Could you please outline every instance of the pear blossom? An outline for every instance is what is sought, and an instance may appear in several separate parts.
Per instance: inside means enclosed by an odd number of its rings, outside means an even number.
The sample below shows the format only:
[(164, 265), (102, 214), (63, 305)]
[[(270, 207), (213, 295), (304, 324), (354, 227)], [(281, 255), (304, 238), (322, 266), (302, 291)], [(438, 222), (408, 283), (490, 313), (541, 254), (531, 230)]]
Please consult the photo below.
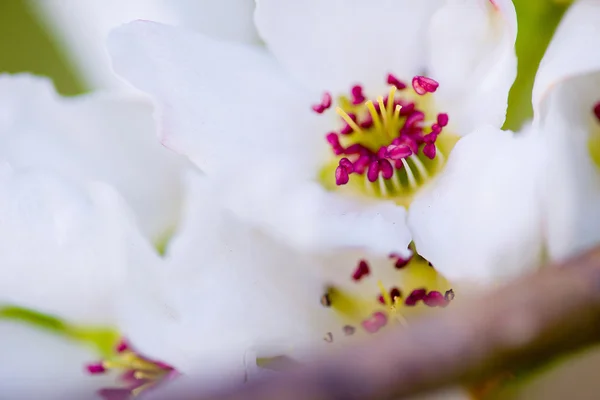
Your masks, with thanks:
[[(57, 318), (69, 325), (118, 328), (118, 309), (124, 292), (128, 292), (127, 271), (132, 259), (159, 259), (155, 245), (171, 232), (178, 222), (182, 194), (181, 179), (185, 164), (153, 140), (152, 108), (147, 99), (129, 96), (98, 94), (66, 99), (57, 95), (48, 80), (27, 75), (2, 75), (0, 79), (0, 281), (0, 309), (23, 307)], [(87, 388), (93, 393), (97, 381), (106, 383), (105, 379), (82, 379), (84, 368), (83, 358), (93, 361), (92, 351), (80, 351), (76, 343), (69, 344), (64, 336), (53, 338), (31, 328), (18, 326), (2, 320), (0, 353), (3, 361), (0, 377), (3, 389), (16, 395), (24, 391), (30, 395), (46, 389), (51, 395), (64, 396), (70, 389)], [(37, 368), (29, 386), (21, 379), (10, 378), (27, 368)], [(19, 352), (30, 338), (32, 342), (22, 354), (27, 355), (39, 351), (38, 357), (8, 357)], [(15, 344), (13, 336), (24, 329), (22, 340)], [(64, 357), (56, 361), (56, 354), (64, 352)], [(89, 387), (83, 382), (93, 382)]]
[(46, 0), (42, 1), (32, 0), (28, 2), (35, 14), (51, 33), (51, 37), (65, 53), (66, 57), (71, 61), (90, 89), (115, 89), (122, 90), (130, 88), (111, 71), (109, 58), (106, 53), (104, 43), (109, 30), (123, 23), (136, 19), (148, 19), (188, 27), (212, 36), (234, 41), (257, 43), (258, 37), (252, 22), (253, 0), (131, 0), (124, 2), (117, 0)]
[[(413, 238), (406, 221), (420, 194), (432, 186), (453, 158), (471, 159), (486, 151), (478, 137), (494, 139), (505, 117), (507, 94), (515, 75), (516, 20), (512, 2), (504, 1), (358, 2), (351, 3), (303, 1), (290, 4), (266, 0), (258, 1), (255, 17), (258, 30), (267, 47), (221, 41), (195, 33), (147, 21), (134, 22), (114, 31), (108, 41), (115, 71), (154, 98), (158, 113), (160, 141), (166, 146), (189, 157), (205, 174), (195, 201), (188, 202), (186, 214), (195, 223), (182, 223), (165, 254), (166, 268), (131, 268), (132, 300), (122, 309), (124, 333), (147, 356), (167, 362), (185, 373), (212, 374), (235, 367), (239, 379), (252, 360), (288, 355), (301, 358), (306, 347), (317, 342), (332, 346), (375, 333), (394, 323), (403, 324), (414, 312), (446, 307), (456, 296), (450, 282), (437, 274), (429, 261), (408, 247)], [(225, 329), (211, 317), (233, 314)], [(218, 344), (225, 338), (229, 346), (225, 353)]]
[[(422, 194), (423, 202), (416, 202), (410, 223), (418, 250), (450, 278), (490, 283), (538, 267), (546, 260), (560, 261), (600, 242), (599, 172), (600, 126), (600, 99), (597, 75), (600, 70), (600, 58), (591, 49), (599, 39), (599, 2), (594, 0), (579, 0), (571, 6), (557, 29), (537, 72), (532, 97), (535, 118), (517, 134), (499, 132), (486, 138), (474, 136), (470, 146), (477, 146), (477, 140), (487, 149), (485, 154), (451, 159), (440, 180), (441, 184)], [(459, 223), (465, 228), (461, 235), (451, 235)], [(459, 142), (454, 152), (466, 151)], [(477, 252), (467, 251), (473, 246), (481, 250)], [(477, 215), (477, 219), (468, 216)]]
[[(217, 189), (224, 205), (239, 217), (296, 249), (330, 256), (338, 264), (346, 263), (344, 280), (365, 256), (385, 260), (390, 256), (408, 260), (412, 253), (407, 248), (413, 237), (406, 222), (408, 208), (425, 188), (435, 184), (461, 135), (493, 137), (485, 132), (499, 128), (504, 119), (508, 91), (515, 77), (516, 61), (514, 51), (517, 21), (511, 1), (488, 1), (368, 2), (295, 2), (291, 5), (275, 1), (259, 0), (255, 15), (257, 29), (268, 48), (217, 41), (199, 34), (146, 21), (134, 22), (114, 31), (108, 41), (115, 71), (140, 89), (152, 95), (158, 107), (161, 143), (189, 157), (207, 176), (222, 183)], [(477, 144), (463, 158), (483, 150)], [(353, 262), (344, 262), (339, 254), (351, 255)], [(341, 272), (330, 266), (333, 277)]]
[[(532, 127), (537, 142), (535, 150), (544, 154), (544, 167), (539, 207), (542, 211), (543, 245), (548, 258), (554, 261), (562, 260), (600, 243), (600, 101), (600, 55), (596, 50), (600, 45), (600, 0), (579, 0), (574, 2), (563, 18), (541, 62), (534, 85), (533, 94), (534, 117)], [(543, 398), (557, 397), (594, 398), (600, 389), (597, 377), (592, 371), (597, 371), (600, 365), (600, 352), (597, 346), (552, 365), (524, 381), (507, 394), (516, 399)]]

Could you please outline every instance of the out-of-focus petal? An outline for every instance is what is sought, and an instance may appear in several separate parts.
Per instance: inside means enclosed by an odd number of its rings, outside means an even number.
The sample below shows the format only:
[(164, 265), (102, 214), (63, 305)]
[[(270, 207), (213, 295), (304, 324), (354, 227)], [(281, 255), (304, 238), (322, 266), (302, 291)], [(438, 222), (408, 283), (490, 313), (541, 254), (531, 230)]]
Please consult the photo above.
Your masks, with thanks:
[(128, 88), (111, 70), (110, 61), (105, 49), (105, 42), (108, 32), (121, 24), (139, 19), (152, 20), (186, 27), (219, 39), (247, 43), (258, 43), (259, 41), (253, 22), (254, 0), (129, 0), (125, 2), (118, 0), (51, 0), (39, 1), (31, 0), (30, 3), (40, 19), (44, 22), (55, 35), (54, 39), (64, 48), (68, 56), (77, 67), (90, 86), (97, 89)]
[(468, 134), (482, 124), (489, 124), (501, 128), (505, 118), (508, 95), (517, 73), (517, 61), (514, 47), (517, 33), (516, 13), (511, 0), (450, 0), (433, 16), (429, 31), (429, 75), (441, 83), (435, 97), (439, 107), (451, 116), (451, 123), (457, 133), (463, 135)]
[(539, 181), (542, 171), (541, 145), (534, 135), (514, 136), (512, 132), (501, 131), (489, 126), (460, 140), (454, 149), (443, 172), (431, 186), (418, 195), (409, 210), (408, 220), (418, 252), (430, 261), (442, 275), (452, 281), (465, 281), (480, 284), (487, 284), (516, 276), (539, 265), (542, 250), (541, 210)]
[(596, 0), (577, 0), (569, 9), (563, 18), (541, 62), (537, 73), (533, 91), (533, 104), (536, 121), (540, 119), (548, 111), (542, 110), (544, 98), (549, 95), (553, 87), (566, 80), (577, 76), (600, 71), (600, 52), (593, 50), (600, 47), (600, 3)]
[(321, 336), (319, 321), (325, 309), (318, 302), (324, 291), (324, 284), (303, 261), (302, 255), (296, 258), (289, 256), (294, 253), (275, 243), (260, 232), (234, 218), (218, 204), (219, 200), (206, 190), (209, 182), (194, 176), (184, 222), (172, 241), (164, 260), (138, 260), (131, 265), (129, 299), (121, 304), (122, 326), (124, 333), (144, 355), (167, 362), (183, 372), (202, 373), (206, 378), (221, 374), (243, 379), (247, 369), (246, 353), (259, 351), (261, 357), (277, 355), (291, 351), (296, 347)]
[(153, 96), (158, 107), (161, 141), (168, 147), (189, 157), (207, 173), (224, 168), (243, 168), (243, 164), (270, 157), (294, 157), (298, 164), (313, 166), (323, 155), (314, 149), (325, 148), (322, 134), (327, 131), (316, 126), (316, 114), (310, 112), (311, 96), (292, 83), (270, 55), (263, 49), (229, 43), (222, 43), (195, 33), (155, 23), (136, 21), (113, 31), (108, 42), (115, 70), (137, 87)]
[(136, 214), (137, 222), (146, 235), (155, 242), (161, 240), (177, 224), (181, 200), (181, 174), (183, 161), (156, 142), (151, 103), (144, 98), (103, 94), (96, 94), (73, 98), (63, 98), (57, 95), (49, 80), (26, 75), (2, 75), (0, 80), (0, 158), (16, 169), (36, 168), (59, 174), (79, 182), (95, 180), (106, 182), (116, 188)]
[(31, 399), (61, 400), (82, 394), (88, 399), (96, 398), (95, 392), (103, 386), (108, 386), (115, 378), (111, 376), (93, 376), (87, 373), (85, 365), (98, 356), (90, 349), (52, 333), (36, 329), (16, 322), (0, 321), (0, 374), (0, 391), (5, 399)]
[(100, 324), (113, 322), (114, 296), (120, 290), (126, 259), (126, 250), (130, 251), (127, 241), (130, 236), (138, 235), (133, 226), (133, 222), (122, 201), (112, 188), (99, 183), (81, 186), (50, 173), (38, 171), (15, 172), (4, 165), (0, 174), (0, 304), (14, 304), (82, 323)]
[(387, 73), (393, 73), (408, 80), (421, 71), (426, 61), (424, 52), (427, 23), (432, 14), (443, 2), (436, 0), (421, 1), (399, 0), (394, 1), (386, 0), (367, 1), (361, 0), (346, 2), (339, 0), (331, 1), (305, 0), (290, 2), (275, 0), (258, 0), (255, 18), (259, 32), (270, 49), (287, 69), (309, 88), (322, 91), (328, 90), (336, 93), (345, 92), (354, 84), (362, 84), (377, 96), (385, 87)]

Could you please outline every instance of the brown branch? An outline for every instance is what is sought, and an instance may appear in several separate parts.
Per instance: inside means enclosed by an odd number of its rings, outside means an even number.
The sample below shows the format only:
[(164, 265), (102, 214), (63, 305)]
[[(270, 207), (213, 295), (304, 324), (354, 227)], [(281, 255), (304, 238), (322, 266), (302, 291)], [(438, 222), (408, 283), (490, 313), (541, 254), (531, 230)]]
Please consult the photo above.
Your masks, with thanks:
[(197, 391), (162, 394), (161, 400), (201, 400), (273, 400), (394, 399), (440, 388), (452, 384), (468, 384), (480, 381), (507, 370), (533, 366), (549, 361), (553, 358), (600, 341), (600, 248), (571, 260), (559, 268), (547, 268), (536, 274), (522, 278), (467, 304), (457, 304), (434, 317), (423, 319), (400, 331), (391, 331), (377, 340), (349, 350), (332, 358), (322, 359), (272, 380), (260, 381), (201, 396), (200, 382)]

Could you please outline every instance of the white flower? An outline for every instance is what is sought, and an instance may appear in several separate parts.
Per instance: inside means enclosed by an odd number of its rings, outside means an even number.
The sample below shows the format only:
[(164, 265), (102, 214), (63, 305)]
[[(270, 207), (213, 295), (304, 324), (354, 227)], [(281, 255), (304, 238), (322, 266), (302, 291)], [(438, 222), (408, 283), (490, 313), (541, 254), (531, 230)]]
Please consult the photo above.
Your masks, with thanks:
[[(533, 91), (534, 122), (517, 135), (507, 132), (469, 137), (471, 141), (458, 144), (440, 180), (440, 184), (423, 194), (424, 200), (413, 207), (411, 227), (418, 250), (447, 276), (482, 282), (496, 281), (499, 277), (511, 276), (540, 265), (545, 257), (555, 262), (600, 242), (600, 122), (598, 118), (600, 97), (600, 55), (590, 49), (600, 41), (600, 6), (596, 0), (582, 0), (574, 3), (561, 23), (539, 67)], [(472, 151), (471, 157), (457, 157), (467, 146), (478, 147), (480, 152)], [(458, 226), (462, 227), (460, 234), (454, 234)]]
[[(515, 12), (511, 1), (477, 1), (379, 2), (325, 3), (307, 0), (290, 4), (265, 0), (258, 2), (256, 14), (257, 27), (272, 54), (260, 47), (220, 42), (196, 34), (149, 22), (136, 22), (114, 31), (109, 42), (115, 70), (141, 89), (153, 95), (160, 110), (161, 142), (171, 148), (190, 157), (210, 178), (222, 182), (223, 202), (236, 215), (294, 247), (318, 252), (352, 248), (387, 257), (391, 252), (407, 258), (407, 247), (412, 238), (405, 222), (405, 207), (437, 175), (448, 156), (456, 139), (487, 124), (499, 127), (503, 122), (508, 91), (515, 76), (514, 42), (516, 34)], [(383, 98), (403, 85), (399, 80), (416, 89), (396, 90), (396, 101), (407, 114), (413, 105), (424, 113), (411, 112), (409, 118), (394, 115), (396, 106)], [(370, 113), (368, 100), (380, 97), (387, 111), (387, 123), (376, 113)], [(329, 132), (352, 131), (351, 114), (356, 114), (367, 138), (360, 133), (328, 135)], [(325, 90), (330, 92), (332, 107), (328, 110), (329, 93), (310, 111)], [(359, 84), (345, 100), (337, 100), (355, 84)], [(402, 125), (409, 134), (394, 142)], [(365, 158), (353, 153), (357, 143)], [(347, 121), (334, 115), (336, 106)], [(478, 145), (468, 152), (482, 152)]]
[[(183, 169), (181, 162), (153, 140), (153, 127), (150, 104), (145, 99), (100, 94), (68, 99), (58, 97), (48, 80), (25, 75), (13, 76), (2, 75), (0, 81), (0, 308), (8, 306), (20, 306), (57, 317), (69, 324), (113, 327), (118, 323), (117, 312), (127, 291), (127, 264), (153, 262), (159, 257), (151, 242), (163, 241), (178, 222), (181, 193), (180, 180)], [(0, 351), (3, 361), (0, 378), (2, 386), (31, 393), (48, 386), (55, 376), (53, 394), (66, 395), (66, 391), (84, 384), (73, 371), (84, 370), (81, 352), (67, 348), (63, 358), (57, 360), (51, 355), (63, 351), (62, 338), (45, 339), (43, 334), (27, 333), (23, 340), (32, 339), (29, 349), (33, 352), (39, 345), (40, 357), (4, 357), (5, 352), (17, 354), (10, 337), (18, 328), (7, 327), (2, 323)], [(25, 368), (38, 368), (40, 387), (10, 379)], [(71, 383), (62, 380), (62, 372), (74, 377)]]
[[(388, 2), (326, 3), (310, 1), (290, 3), (259, 1), (256, 17), (260, 33), (275, 57), (261, 47), (217, 41), (201, 35), (149, 22), (137, 22), (116, 30), (109, 41), (116, 71), (154, 96), (160, 112), (160, 138), (165, 145), (189, 156), (208, 176), (191, 180), (192, 189), (180, 228), (166, 252), (166, 268), (134, 265), (129, 276), (131, 300), (123, 311), (124, 333), (148, 356), (165, 361), (184, 372), (211, 375), (228, 371), (242, 379), (253, 359), (288, 354), (302, 357), (305, 344), (343, 341), (363, 333), (375, 333), (394, 319), (402, 320), (422, 300), (430, 306), (445, 306), (452, 297), (451, 286), (418, 255), (409, 261), (411, 235), (405, 223), (405, 206), (441, 170), (457, 136), (479, 130), (479, 135), (495, 135), (504, 118), (507, 94), (515, 73), (514, 43), (516, 28), (512, 2)], [(350, 174), (348, 185), (336, 185), (335, 171), (340, 160), (324, 137), (333, 130), (348, 129), (332, 108), (321, 114), (310, 109), (326, 89), (336, 96), (359, 82), (363, 88), (352, 91), (365, 130), (387, 146), (389, 127), (378, 129), (379, 121), (368, 122), (370, 102), (360, 101), (361, 93), (372, 99), (396, 89), (399, 100), (410, 100), (426, 113), (424, 127), (407, 123), (411, 138), (419, 141), (419, 149), (404, 158), (405, 169), (418, 176), (413, 186), (399, 168), (395, 185), (379, 172), (375, 183), (368, 180), (368, 172)], [(416, 138), (444, 126), (436, 147)], [(439, 89), (431, 94), (437, 84), (420, 75), (423, 71), (440, 76)], [(407, 118), (385, 114), (398, 130)], [(414, 89), (400, 90), (399, 78), (411, 85), (415, 74)], [(358, 132), (346, 137), (345, 148), (358, 141)], [(349, 101), (331, 102), (350, 112)], [(396, 155), (406, 148), (387, 148)], [(446, 125), (444, 110), (449, 110), (450, 122)], [(421, 117), (418, 112), (411, 112), (413, 122)]]
[[(538, 70), (533, 92), (534, 118), (532, 127), (536, 136), (536, 152), (543, 153), (545, 159), (539, 207), (542, 212), (542, 243), (549, 258), (556, 262), (600, 243), (600, 54), (597, 50), (600, 46), (600, 0), (579, 0), (574, 2), (563, 18), (547, 50)], [(535, 374), (521, 383), (513, 399), (547, 398), (593, 398), (600, 390), (600, 383), (595, 373), (600, 365), (600, 352), (596, 346), (559, 363), (552, 364), (542, 373)]]
[(533, 92), (534, 115), (533, 128), (538, 131), (540, 141), (547, 158), (546, 163), (544, 188), (544, 225), (547, 251), (551, 259), (563, 259), (584, 249), (600, 243), (600, 53), (590, 50), (600, 45), (600, 3), (596, 0), (579, 0), (573, 4), (561, 23), (540, 65)]
[(89, 87), (97, 89), (123, 89), (127, 87), (111, 71), (109, 59), (104, 46), (105, 38), (110, 29), (135, 19), (149, 19), (187, 27), (215, 37), (244, 42), (257, 42), (258, 38), (252, 22), (253, 0), (129, 0), (125, 2), (117, 0), (45, 0), (29, 2), (33, 10), (53, 35), (52, 39), (56, 41), (76, 68)]

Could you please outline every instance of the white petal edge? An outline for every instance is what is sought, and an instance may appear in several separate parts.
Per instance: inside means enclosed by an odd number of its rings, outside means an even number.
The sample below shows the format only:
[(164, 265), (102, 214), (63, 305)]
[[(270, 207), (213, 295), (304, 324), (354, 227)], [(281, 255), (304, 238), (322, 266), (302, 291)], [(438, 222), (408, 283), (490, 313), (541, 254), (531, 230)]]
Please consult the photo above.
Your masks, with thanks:
[(109, 47), (115, 70), (135, 86), (151, 95), (158, 106), (159, 134), (163, 144), (188, 157), (207, 173), (224, 168), (240, 168), (244, 163), (267, 157), (294, 157), (298, 163), (310, 166), (307, 171), (313, 171), (316, 160), (321, 159), (322, 153), (314, 149), (325, 151), (323, 136), (328, 130), (319, 127), (317, 116), (310, 112), (310, 106), (316, 97), (312, 97), (291, 81), (264, 49), (236, 44), (219, 42), (198, 34), (156, 23), (137, 21), (114, 30), (109, 37)]
[(385, 91), (387, 73), (395, 73), (399, 79), (408, 80), (421, 71), (425, 63), (424, 47), (427, 24), (432, 13), (441, 5), (441, 1), (381, 0), (370, 1), (360, 0), (351, 1), (335, 0), (326, 1), (308, 0), (285, 2), (278, 0), (258, 0), (255, 18), (259, 33), (267, 45), (288, 71), (307, 87), (320, 91), (330, 91), (335, 94), (346, 93), (353, 84), (362, 84), (369, 95), (380, 95)]
[(62, 400), (66, 398), (83, 396), (87, 399), (97, 398), (94, 392), (103, 387), (108, 387), (115, 384), (113, 376), (93, 376), (85, 372), (85, 365), (96, 360), (97, 354), (82, 345), (50, 332), (40, 330), (15, 322), (0, 320), (0, 357), (3, 361), (0, 365), (0, 391), (6, 398), (17, 399), (42, 398), (48, 400)]
[(406, 224), (406, 210), (392, 201), (352, 198), (344, 194), (327, 191), (315, 180), (297, 180), (287, 174), (293, 167), (285, 167), (286, 160), (265, 160), (259, 165), (248, 166), (245, 170), (232, 175), (219, 177), (223, 181), (229, 182), (229, 185), (218, 185), (225, 206), (232, 210), (238, 218), (249, 222), (278, 240), (300, 251), (316, 254), (334, 254), (339, 251), (359, 250), (385, 257), (392, 252), (406, 256), (411, 255), (407, 248), (411, 240), (411, 235)]
[(533, 90), (534, 119), (539, 122), (545, 112), (542, 108), (544, 100), (549, 94), (554, 86), (570, 78), (589, 73), (600, 71), (600, 52), (594, 50), (600, 48), (600, 0), (576, 0), (566, 13), (557, 29), (551, 42), (540, 64), (536, 77)]
[(271, 356), (289, 352), (322, 336), (323, 332), (319, 327), (324, 309), (319, 302), (324, 290), (324, 282), (304, 263), (305, 258), (278, 245), (248, 225), (233, 218), (214, 195), (207, 178), (193, 177), (190, 181), (190, 195), (184, 221), (181, 228), (173, 239), (164, 260), (138, 260), (132, 263), (128, 280), (130, 289), (120, 307), (122, 331), (142, 353), (172, 365), (181, 371), (197, 374), (205, 379), (213, 379), (218, 375), (236, 378), (241, 381), (252, 365), (248, 353), (260, 352), (259, 356)]
[(515, 50), (517, 31), (516, 14), (512, 0), (447, 0), (445, 6), (438, 10), (433, 17), (429, 29), (429, 75), (441, 84), (436, 93), (436, 102), (440, 110), (449, 114), (451, 126), (457, 134), (464, 135), (468, 134), (479, 126), (486, 124), (501, 127), (505, 119), (509, 92), (517, 73), (517, 60)]
[(136, 214), (138, 224), (151, 241), (158, 242), (177, 225), (182, 198), (181, 175), (185, 160), (164, 148), (156, 141), (151, 102), (142, 97), (101, 93), (69, 98), (59, 96), (48, 79), (25, 74), (15, 75), (0, 75), (0, 158), (8, 162), (16, 169), (38, 168), (56, 173), (81, 183), (94, 180), (106, 182), (116, 188)]
[(124, 89), (128, 87), (111, 71), (109, 58), (105, 50), (105, 39), (109, 31), (121, 24), (138, 19), (152, 20), (187, 27), (219, 39), (249, 43), (260, 42), (253, 23), (254, 0), (129, 0), (125, 3), (118, 0), (48, 0), (30, 2), (39, 19), (54, 33), (54, 40), (67, 49), (67, 55), (74, 63), (93, 89)]
[(109, 324), (114, 322), (114, 297), (121, 289), (129, 237), (140, 235), (133, 227), (133, 221), (117, 193), (108, 186), (98, 183), (81, 186), (47, 172), (31, 170), (16, 173), (4, 164), (0, 170), (0, 256), (0, 304), (12, 304), (33, 309), (81, 324)]
[(488, 285), (512, 278), (537, 267), (541, 261), (543, 239), (541, 226), (542, 222), (539, 181), (541, 177), (543, 161), (540, 142), (533, 134), (516, 136), (511, 132), (488, 126), (460, 140), (452, 151), (445, 169), (432, 185), (416, 197), (410, 208), (408, 220), (418, 252), (432, 263), (439, 272), (451, 281)]
[(595, 163), (589, 150), (594, 147), (597, 154), (600, 146), (600, 121), (594, 116), (593, 108), (600, 100), (600, 70), (593, 74), (582, 75), (557, 83), (544, 99), (543, 114), (538, 123), (539, 132), (549, 159), (546, 169), (544, 182), (545, 216), (545, 228), (549, 258), (555, 260), (561, 260), (600, 243), (600, 165)]

